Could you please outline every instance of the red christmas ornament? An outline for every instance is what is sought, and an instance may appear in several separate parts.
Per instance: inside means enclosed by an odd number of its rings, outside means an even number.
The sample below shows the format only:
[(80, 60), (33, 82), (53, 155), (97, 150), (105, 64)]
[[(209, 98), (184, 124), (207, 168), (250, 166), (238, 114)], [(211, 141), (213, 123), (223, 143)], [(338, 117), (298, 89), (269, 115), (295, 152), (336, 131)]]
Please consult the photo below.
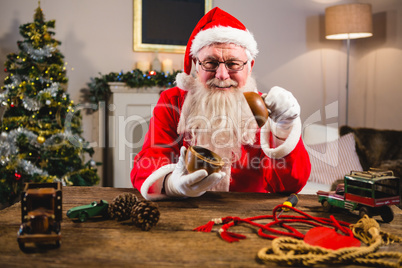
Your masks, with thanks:
[(8, 71), (6, 67), (4, 70), (4, 72), (7, 72)]
[(13, 109), (15, 107), (14, 103), (11, 103), (10, 105)]
[(15, 180), (19, 181), (21, 178), (21, 174), (20, 174), (16, 172), (15, 175)]
[(156, 72), (152, 70), (153, 71), (149, 71), (149, 75), (152, 76), (156, 75)]

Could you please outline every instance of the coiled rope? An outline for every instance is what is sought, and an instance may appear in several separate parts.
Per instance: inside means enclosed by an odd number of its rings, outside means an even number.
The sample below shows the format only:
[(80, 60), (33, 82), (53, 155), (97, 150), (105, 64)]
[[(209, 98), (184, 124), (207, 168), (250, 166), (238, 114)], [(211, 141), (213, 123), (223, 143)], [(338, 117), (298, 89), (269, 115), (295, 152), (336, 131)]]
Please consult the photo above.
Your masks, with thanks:
[[(271, 247), (262, 248), (258, 253), (258, 258), (265, 262), (274, 262), (281, 265), (294, 266), (312, 266), (320, 264), (345, 264), (368, 265), (378, 267), (402, 267), (402, 253), (398, 252), (376, 252), (381, 245), (385, 245), (396, 242), (402, 242), (402, 238), (385, 232), (381, 231), (378, 223), (373, 219), (366, 215), (356, 223), (349, 226), (355, 237), (369, 245), (366, 247), (350, 247), (333, 250), (307, 244), (304, 241), (288, 237), (281, 237), (273, 239)], [(390, 261), (385, 259), (396, 259), (397, 261)]]

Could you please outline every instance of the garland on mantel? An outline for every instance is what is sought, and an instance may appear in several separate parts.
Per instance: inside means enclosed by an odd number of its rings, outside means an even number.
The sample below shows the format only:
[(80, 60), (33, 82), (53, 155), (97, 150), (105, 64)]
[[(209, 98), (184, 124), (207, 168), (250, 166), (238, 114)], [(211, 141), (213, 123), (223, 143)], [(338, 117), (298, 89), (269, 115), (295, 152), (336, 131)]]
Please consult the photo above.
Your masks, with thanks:
[(122, 71), (118, 73), (114, 72), (105, 75), (99, 74), (101, 76), (97, 77), (91, 78), (91, 82), (87, 83), (89, 89), (85, 90), (85, 98), (87, 102), (97, 104), (101, 101), (107, 101), (111, 95), (111, 91), (108, 82), (122, 82), (126, 83), (129, 87), (133, 88), (148, 87), (154, 87), (156, 86), (164, 88), (168, 88), (172, 87), (175, 80), (176, 76), (180, 71), (173, 71), (172, 73), (166, 72), (167, 73), (155, 71), (142, 72), (139, 68), (125, 73)]

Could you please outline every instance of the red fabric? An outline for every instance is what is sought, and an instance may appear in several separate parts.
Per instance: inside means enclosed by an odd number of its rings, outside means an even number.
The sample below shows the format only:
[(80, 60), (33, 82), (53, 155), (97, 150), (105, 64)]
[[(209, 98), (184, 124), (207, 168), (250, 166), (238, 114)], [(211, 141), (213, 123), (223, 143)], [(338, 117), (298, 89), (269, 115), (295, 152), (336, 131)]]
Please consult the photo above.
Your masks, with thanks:
[(242, 30), (246, 30), (246, 27), (237, 19), (228, 13), (224, 11), (217, 7), (211, 9), (208, 13), (203, 16), (197, 24), (192, 33), (187, 44), (184, 61), (184, 72), (189, 75), (191, 71), (192, 58), (190, 55), (190, 50), (192, 46), (192, 42), (195, 36), (201, 31), (218, 26), (230, 27)]
[[(274, 159), (267, 157), (260, 147), (259, 149), (260, 139), (258, 132), (256, 142), (253, 146), (243, 146), (241, 159), (232, 164), (230, 187), (229, 191), (240, 192), (270, 192), (297, 193), (303, 188), (307, 181), (310, 173), (311, 167), (307, 151), (305, 149), (301, 138), (293, 151), (288, 155), (281, 159)], [(133, 168), (131, 172), (131, 180), (134, 187), (140, 190), (143, 183), (156, 169), (168, 164), (177, 163), (179, 156), (181, 145), (189, 146), (183, 143), (183, 137), (177, 134), (177, 128), (184, 99), (187, 92), (176, 87), (163, 91), (153, 112), (153, 116), (150, 121), (150, 127), (145, 139), (143, 147), (139, 154), (135, 157)]]
[(304, 242), (311, 245), (315, 246), (319, 246), (324, 248), (336, 250), (341, 248), (350, 247), (360, 247), (361, 245), (359, 240), (353, 236), (352, 230), (346, 229), (350, 231), (349, 235), (344, 235), (340, 234), (333, 229), (326, 227), (316, 227), (309, 230), (306, 234), (304, 238)]

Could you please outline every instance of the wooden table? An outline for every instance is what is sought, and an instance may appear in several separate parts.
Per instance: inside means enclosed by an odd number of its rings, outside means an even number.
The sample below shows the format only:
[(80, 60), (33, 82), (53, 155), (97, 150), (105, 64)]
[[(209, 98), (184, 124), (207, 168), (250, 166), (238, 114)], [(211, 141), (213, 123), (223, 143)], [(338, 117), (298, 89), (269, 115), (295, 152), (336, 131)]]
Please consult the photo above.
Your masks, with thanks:
[[(24, 253), (19, 249), (17, 241), (17, 232), (21, 223), (20, 202), (0, 211), (0, 267), (146, 267), (271, 267), (275, 264), (266, 265), (257, 260), (257, 253), (261, 248), (271, 245), (271, 240), (261, 238), (256, 234), (257, 229), (243, 226), (236, 227), (230, 230), (246, 235), (247, 239), (234, 243), (229, 243), (221, 239), (216, 232), (221, 227), (216, 225), (211, 233), (193, 232), (194, 228), (207, 223), (210, 219), (228, 216), (237, 216), (243, 218), (254, 216), (271, 214), (274, 207), (284, 202), (287, 197), (275, 194), (209, 192), (201, 197), (175, 201), (164, 201), (158, 202), (161, 217), (159, 223), (148, 232), (140, 230), (127, 222), (118, 222), (113, 220), (91, 219), (82, 223), (73, 221), (65, 216), (68, 209), (102, 199), (110, 201), (121, 192), (133, 192), (141, 199), (141, 195), (133, 189), (90, 187), (63, 187), (63, 219), (61, 227), (62, 239), (61, 247), (57, 249), (39, 249), (31, 253)], [(300, 195), (297, 208), (314, 216), (329, 217), (330, 214), (322, 212), (322, 208), (315, 195)], [(381, 225), (381, 229), (402, 237), (402, 213), (399, 208), (393, 207), (396, 214), (394, 220), (389, 224), (382, 223), (380, 217), (376, 217)], [(354, 223), (358, 220), (358, 216), (346, 211), (333, 214), (338, 220)], [(402, 251), (402, 243), (381, 247), (381, 251)], [(301, 225), (298, 229), (305, 233), (309, 228)]]

